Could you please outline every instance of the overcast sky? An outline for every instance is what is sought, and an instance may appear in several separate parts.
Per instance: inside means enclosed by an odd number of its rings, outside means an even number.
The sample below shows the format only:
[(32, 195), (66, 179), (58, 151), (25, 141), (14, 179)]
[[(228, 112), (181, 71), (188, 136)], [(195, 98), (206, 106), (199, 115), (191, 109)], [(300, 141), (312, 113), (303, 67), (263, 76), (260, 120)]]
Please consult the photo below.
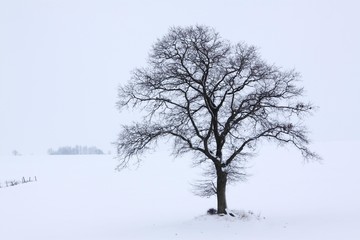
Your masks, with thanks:
[(301, 73), (307, 98), (321, 108), (308, 120), (312, 141), (360, 140), (360, 97), (358, 92), (360, 85), (360, 44), (359, 17), (360, 3), (356, 0), (319, 0), (286, 1), (282, 0), (223, 0), (219, 1), (205, 0), (183, 0), (179, 1), (163, 0), (92, 0), (0, 0), (0, 155), (7, 155), (16, 150), (23, 154), (45, 154), (47, 149), (67, 145), (94, 145), (106, 151), (115, 151), (112, 145), (120, 129), (120, 124), (133, 118), (129, 113), (118, 113), (115, 107), (117, 99), (117, 87), (128, 80), (132, 69), (143, 66), (152, 44), (166, 33), (170, 26), (202, 24), (214, 27), (224, 38), (234, 42), (244, 42), (257, 46), (264, 59), (285, 68), (294, 68)]

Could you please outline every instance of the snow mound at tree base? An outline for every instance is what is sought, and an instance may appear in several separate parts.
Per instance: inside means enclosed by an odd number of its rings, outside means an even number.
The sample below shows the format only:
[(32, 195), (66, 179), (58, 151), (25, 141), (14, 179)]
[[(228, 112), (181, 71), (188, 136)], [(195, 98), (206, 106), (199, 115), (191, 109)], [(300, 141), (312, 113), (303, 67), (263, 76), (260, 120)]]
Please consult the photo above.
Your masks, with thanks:
[(209, 214), (209, 213), (195, 218), (195, 220), (200, 221), (206, 221), (212, 219), (223, 221), (232, 221), (234, 222), (239, 221), (264, 220), (265, 218), (259, 213), (254, 213), (253, 211), (237, 210), (229, 210), (228, 209), (227, 214)]

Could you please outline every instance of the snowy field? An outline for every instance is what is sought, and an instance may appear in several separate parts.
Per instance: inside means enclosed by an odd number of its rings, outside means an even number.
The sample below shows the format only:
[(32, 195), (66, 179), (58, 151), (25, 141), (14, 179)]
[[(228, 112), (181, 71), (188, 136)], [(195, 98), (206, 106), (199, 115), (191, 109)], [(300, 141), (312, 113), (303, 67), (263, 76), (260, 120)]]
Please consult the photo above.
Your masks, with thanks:
[[(200, 198), (192, 194), (191, 182), (199, 178), (199, 170), (191, 168), (188, 159), (174, 159), (165, 151), (150, 154), (139, 168), (118, 172), (114, 170), (117, 163), (110, 155), (96, 156), (0, 156), (0, 240), (64, 240), (181, 239), (232, 239), (285, 239), (289, 240), (302, 239), (307, 240), (360, 239), (360, 165), (357, 152), (360, 146), (360, 142), (330, 142), (315, 144), (314, 149), (324, 158), (322, 163), (303, 163), (298, 153), (290, 149), (282, 149), (263, 147), (256, 158), (250, 161), (248, 173), (253, 175), (245, 182), (228, 188), (228, 205), (232, 209), (251, 211), (258, 217), (252, 217), (247, 220), (229, 217), (206, 216), (207, 209), (216, 206), (215, 198)], [(5, 188), (4, 183), (8, 180), (20, 180), (24, 177), (36, 176), (38, 181)]]

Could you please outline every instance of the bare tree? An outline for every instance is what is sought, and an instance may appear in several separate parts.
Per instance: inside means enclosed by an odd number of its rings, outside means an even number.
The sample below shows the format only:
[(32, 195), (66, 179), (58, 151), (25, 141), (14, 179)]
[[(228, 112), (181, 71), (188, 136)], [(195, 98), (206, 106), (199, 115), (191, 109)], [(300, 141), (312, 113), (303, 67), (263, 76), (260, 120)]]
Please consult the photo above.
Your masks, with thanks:
[(303, 124), (304, 117), (312, 112), (313, 106), (309, 103), (302, 102), (303, 88), (296, 86), (300, 79), (299, 74), (293, 70), (285, 71), (262, 60), (255, 47), (240, 43), (233, 45), (220, 37), (215, 30), (206, 26), (193, 26), (184, 28), (178, 27), (171, 28), (168, 34), (154, 44), (150, 53), (147, 67), (137, 69), (133, 72), (131, 81), (120, 87), (118, 92), (119, 100), (117, 104), (120, 111), (125, 107), (139, 108), (145, 113), (140, 121), (131, 125), (124, 125), (116, 143), (120, 163), (119, 168), (127, 167), (133, 160), (140, 160), (139, 156), (149, 149), (156, 147), (157, 140), (161, 138), (170, 138), (174, 140), (173, 151), (176, 156), (189, 152), (194, 153), (195, 164), (210, 164), (207, 174), (215, 179), (215, 184), (211, 181), (202, 183), (197, 186), (202, 188), (204, 195), (217, 194), (217, 209), (219, 214), (226, 213), (226, 187), (228, 182), (244, 179), (243, 164), (262, 140), (274, 141), (280, 144), (290, 144), (299, 150), (305, 159), (317, 158), (319, 157), (308, 149), (309, 142), (306, 128)]

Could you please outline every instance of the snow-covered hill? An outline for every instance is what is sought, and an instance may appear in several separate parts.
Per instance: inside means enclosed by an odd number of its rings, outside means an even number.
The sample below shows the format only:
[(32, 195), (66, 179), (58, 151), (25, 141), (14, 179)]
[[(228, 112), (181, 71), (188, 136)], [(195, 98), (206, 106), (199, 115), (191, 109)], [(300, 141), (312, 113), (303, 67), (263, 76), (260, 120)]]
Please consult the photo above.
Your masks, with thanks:
[(114, 170), (117, 163), (112, 156), (34, 156), (0, 157), (0, 183), (10, 180), (20, 180), (24, 177), (37, 177), (38, 181), (0, 189), (0, 239), (9, 240), (57, 240), (157, 239), (216, 239), (220, 236), (229, 239), (304, 239), (308, 240), (315, 239), (360, 239), (360, 177), (358, 173), (360, 164), (357, 160), (357, 150), (360, 146), (360, 142), (332, 142), (318, 144), (313, 147), (323, 158), (323, 163), (304, 163), (297, 152), (270, 147), (263, 147), (256, 158), (249, 162), (250, 167), (248, 171), (252, 175), (247, 182), (231, 186), (228, 191), (229, 208), (253, 212), (255, 216), (242, 220), (230, 217), (206, 216), (207, 209), (216, 206), (215, 198), (205, 199), (194, 196), (191, 191), (191, 182), (199, 178), (199, 170), (190, 168), (190, 163), (186, 158), (173, 160), (166, 152), (150, 154), (139, 168), (120, 172)]

